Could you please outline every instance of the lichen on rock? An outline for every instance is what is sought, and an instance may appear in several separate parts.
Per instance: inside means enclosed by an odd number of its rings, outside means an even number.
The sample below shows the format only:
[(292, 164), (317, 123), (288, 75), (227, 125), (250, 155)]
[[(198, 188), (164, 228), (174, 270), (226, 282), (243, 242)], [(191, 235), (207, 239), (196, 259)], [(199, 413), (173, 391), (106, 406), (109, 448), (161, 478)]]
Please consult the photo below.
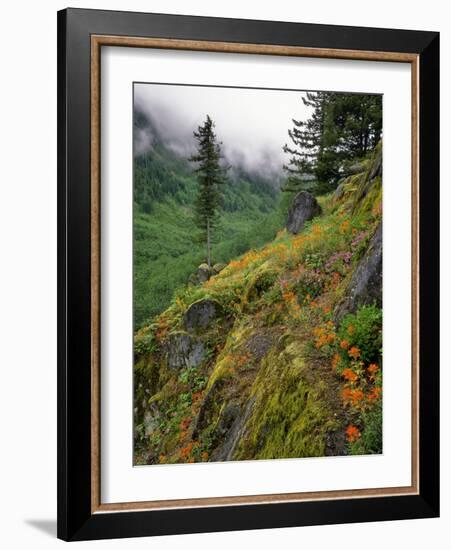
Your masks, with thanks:
[(222, 314), (222, 307), (216, 300), (210, 299), (202, 299), (191, 304), (185, 313), (183, 321), (187, 331), (194, 332), (205, 329)]
[(195, 338), (191, 335), (185, 332), (180, 331), (170, 334), (166, 342), (165, 347), (167, 351), (167, 364), (170, 369), (178, 370), (183, 368), (196, 367), (200, 365), (205, 355), (205, 346), (203, 342)]

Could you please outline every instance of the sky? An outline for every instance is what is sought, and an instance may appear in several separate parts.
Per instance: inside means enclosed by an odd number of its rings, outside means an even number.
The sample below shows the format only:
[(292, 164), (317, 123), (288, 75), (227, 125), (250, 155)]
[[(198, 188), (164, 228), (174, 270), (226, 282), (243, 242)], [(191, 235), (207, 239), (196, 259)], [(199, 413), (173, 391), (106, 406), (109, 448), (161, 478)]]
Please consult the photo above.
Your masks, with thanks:
[[(194, 147), (193, 131), (204, 122), (207, 114), (213, 119), (218, 140), (222, 142), (222, 151), (228, 163), (232, 165), (239, 165), (247, 170), (269, 176), (282, 173), (282, 165), (288, 161), (288, 156), (281, 150), (284, 144), (289, 143), (288, 130), (293, 126), (292, 118), (304, 120), (310, 115), (310, 109), (302, 103), (303, 92), (295, 91), (173, 85), (149, 84), (138, 84), (134, 86), (134, 106), (151, 117), (158, 131), (173, 150), (184, 156), (192, 154)], [(152, 136), (142, 131), (135, 139), (135, 153), (141, 153), (151, 148)]]

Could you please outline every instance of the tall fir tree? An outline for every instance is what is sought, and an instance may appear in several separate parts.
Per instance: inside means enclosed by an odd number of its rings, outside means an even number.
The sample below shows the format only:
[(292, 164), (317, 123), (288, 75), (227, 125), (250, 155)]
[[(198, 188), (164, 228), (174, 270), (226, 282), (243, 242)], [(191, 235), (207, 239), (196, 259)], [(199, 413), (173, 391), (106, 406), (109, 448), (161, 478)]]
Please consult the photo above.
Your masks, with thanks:
[(306, 121), (293, 119), (293, 128), (287, 131), (292, 145), (284, 144), (283, 151), (292, 156), (284, 167), (288, 177), (282, 190), (294, 192), (304, 189), (312, 190), (316, 195), (332, 190), (343, 175), (347, 163), (353, 159), (363, 157), (374, 148), (381, 136), (382, 128), (382, 97), (377, 95), (350, 94), (327, 92), (307, 92), (302, 98), (303, 103), (311, 110), (311, 115)]
[(197, 163), (195, 171), (199, 187), (197, 197), (195, 203), (195, 217), (194, 221), (201, 232), (200, 239), (206, 243), (207, 257), (207, 263), (210, 268), (212, 263), (211, 259), (212, 237), (213, 231), (217, 224), (218, 220), (218, 212), (221, 201), (221, 191), (220, 187), (226, 182), (226, 174), (227, 168), (221, 166), (221, 145), (217, 140), (214, 131), (214, 123), (208, 114), (205, 121), (193, 134), (197, 142), (197, 153), (189, 158), (190, 161)]

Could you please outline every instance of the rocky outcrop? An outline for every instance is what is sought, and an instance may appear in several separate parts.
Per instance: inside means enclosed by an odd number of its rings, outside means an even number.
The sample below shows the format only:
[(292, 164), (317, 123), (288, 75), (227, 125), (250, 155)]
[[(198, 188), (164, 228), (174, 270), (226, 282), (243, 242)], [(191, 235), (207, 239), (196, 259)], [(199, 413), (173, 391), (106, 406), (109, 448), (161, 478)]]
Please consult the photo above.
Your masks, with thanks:
[(223, 442), (216, 448), (211, 457), (212, 461), (227, 461), (232, 460), (235, 451), (244, 433), (247, 422), (250, 418), (255, 401), (255, 398), (250, 398), (247, 403), (243, 412), (239, 405), (235, 404), (229, 404), (225, 409), (218, 424), (218, 430), (223, 438)]
[(298, 234), (303, 228), (306, 222), (321, 214), (321, 208), (314, 196), (305, 191), (300, 191), (295, 197), (288, 213), (287, 226), (286, 224), (287, 230), (293, 234)]
[(212, 268), (213, 274), (219, 274), (226, 266), (227, 268), (227, 264), (221, 263), (215, 263)]
[(345, 297), (337, 306), (334, 312), (334, 319), (337, 324), (346, 314), (355, 312), (359, 306), (368, 305), (375, 303), (382, 308), (382, 224), (381, 222), (372, 238), (364, 255), (358, 264), (344, 293)]
[(355, 175), (364, 172), (367, 168), (367, 164), (368, 164), (366, 160), (363, 161), (354, 163), (345, 168), (345, 174), (348, 175)]
[(209, 280), (213, 276), (218, 274), (228, 265), (223, 263), (217, 263), (210, 267), (205, 263), (201, 263), (198, 267), (194, 273), (190, 275), (188, 282), (193, 285), (200, 285), (204, 283)]
[(219, 317), (222, 311), (222, 307), (217, 301), (209, 299), (202, 299), (192, 304), (185, 313), (184, 318), (184, 325), (188, 332), (194, 332), (206, 329), (213, 321)]
[(337, 201), (341, 200), (344, 195), (345, 188), (344, 185), (344, 181), (341, 181), (338, 185), (333, 194), (333, 198), (334, 202), (339, 202)]
[(374, 204), (374, 197), (371, 197), (372, 194), (375, 195), (381, 190), (382, 178), (382, 141), (376, 147), (366, 172), (363, 172), (358, 182), (358, 187), (355, 194), (354, 206), (353, 207), (354, 211), (361, 207), (367, 198), (370, 198), (369, 204)]
[(374, 156), (371, 164), (369, 172), (368, 179), (371, 180), (377, 177), (382, 176), (382, 143), (379, 143), (375, 150)]
[(212, 271), (211, 270), (206, 263), (202, 263), (204, 264), (200, 264), (196, 271), (189, 278), (189, 283), (195, 285), (199, 285), (209, 280), (212, 275)]
[(170, 335), (166, 343), (167, 358), (167, 362), (169, 369), (179, 370), (180, 369), (190, 367), (196, 367), (200, 365), (205, 355), (205, 347), (203, 343), (192, 336), (184, 332), (177, 332)]
[(148, 409), (144, 412), (143, 423), (146, 437), (147, 436), (151, 435), (157, 426), (160, 420), (160, 413), (158, 407), (155, 403), (152, 403)]

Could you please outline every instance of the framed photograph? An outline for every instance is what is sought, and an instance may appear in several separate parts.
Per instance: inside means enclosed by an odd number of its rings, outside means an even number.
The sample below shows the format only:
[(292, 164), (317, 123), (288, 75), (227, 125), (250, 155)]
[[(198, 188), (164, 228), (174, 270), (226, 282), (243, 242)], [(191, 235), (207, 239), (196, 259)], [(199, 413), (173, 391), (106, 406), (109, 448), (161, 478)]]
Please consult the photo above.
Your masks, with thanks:
[(58, 12), (58, 187), (59, 199), (58, 537), (77, 540), (432, 517), (439, 515), (438, 206), (439, 188), (439, 34), (431, 32), (69, 9)]

